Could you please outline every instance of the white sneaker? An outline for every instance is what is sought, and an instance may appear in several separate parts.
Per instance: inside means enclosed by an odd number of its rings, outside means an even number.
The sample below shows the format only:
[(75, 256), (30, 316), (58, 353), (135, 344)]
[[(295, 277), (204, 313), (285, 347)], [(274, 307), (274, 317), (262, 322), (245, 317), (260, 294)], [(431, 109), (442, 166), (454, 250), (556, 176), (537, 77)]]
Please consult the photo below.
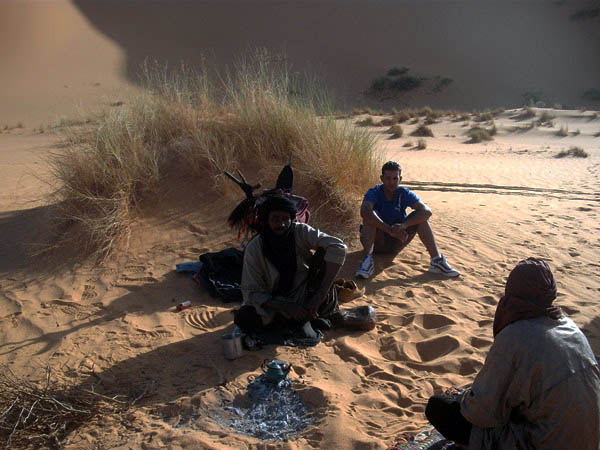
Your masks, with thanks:
[(368, 255), (363, 258), (359, 267), (355, 274), (356, 277), (360, 278), (367, 279), (373, 274), (374, 270), (374, 261), (372, 255)]
[(440, 257), (431, 260), (429, 270), (429, 272), (434, 273), (438, 273), (444, 275), (448, 277), (455, 277), (460, 275), (460, 272), (450, 266), (446, 259), (445, 255), (442, 254)]

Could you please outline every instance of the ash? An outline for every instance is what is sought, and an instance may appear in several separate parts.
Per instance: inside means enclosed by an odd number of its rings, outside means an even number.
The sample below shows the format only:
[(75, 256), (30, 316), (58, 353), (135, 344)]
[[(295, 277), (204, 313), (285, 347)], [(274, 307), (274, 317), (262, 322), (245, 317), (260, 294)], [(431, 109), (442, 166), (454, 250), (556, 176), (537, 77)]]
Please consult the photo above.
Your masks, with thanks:
[(246, 409), (227, 405), (223, 405), (222, 409), (225, 414), (212, 417), (219, 423), (234, 430), (239, 433), (249, 435), (264, 440), (285, 440), (298, 434), (312, 423), (309, 412), (302, 402), (297, 392), (291, 388), (292, 381), (287, 377), (276, 385), (266, 380), (265, 376), (261, 375), (248, 385), (248, 393), (252, 403), (250, 407)]

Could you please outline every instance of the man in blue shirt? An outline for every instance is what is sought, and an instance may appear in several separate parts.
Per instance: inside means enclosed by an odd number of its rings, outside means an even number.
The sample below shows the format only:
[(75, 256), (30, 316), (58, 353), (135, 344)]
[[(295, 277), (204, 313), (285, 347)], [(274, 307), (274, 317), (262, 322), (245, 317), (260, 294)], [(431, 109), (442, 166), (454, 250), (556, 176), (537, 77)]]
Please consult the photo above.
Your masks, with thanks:
[[(429, 272), (439, 273), (449, 277), (456, 277), (460, 273), (449, 265), (444, 255), (439, 253), (431, 227), (428, 221), (432, 214), (431, 210), (414, 192), (398, 185), (402, 179), (400, 165), (394, 161), (388, 161), (382, 166), (381, 183), (372, 188), (365, 194), (361, 208), (361, 216), (363, 220), (360, 238), (364, 249), (361, 264), (355, 276), (367, 279), (374, 273), (373, 253), (387, 253), (396, 254), (409, 244), (413, 237), (417, 234), (427, 250), (431, 258)], [(405, 214), (407, 206), (413, 210), (409, 215)]]

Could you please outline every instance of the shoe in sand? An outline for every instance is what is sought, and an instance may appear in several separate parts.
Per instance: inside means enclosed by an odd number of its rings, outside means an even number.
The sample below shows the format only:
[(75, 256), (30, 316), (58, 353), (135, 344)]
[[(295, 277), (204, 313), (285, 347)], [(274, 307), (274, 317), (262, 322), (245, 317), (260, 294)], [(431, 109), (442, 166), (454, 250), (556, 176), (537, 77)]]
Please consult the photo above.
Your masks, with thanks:
[(365, 292), (365, 288), (359, 288), (355, 282), (351, 280), (338, 279), (333, 283), (336, 289), (338, 294), (338, 303), (346, 303), (363, 296)]

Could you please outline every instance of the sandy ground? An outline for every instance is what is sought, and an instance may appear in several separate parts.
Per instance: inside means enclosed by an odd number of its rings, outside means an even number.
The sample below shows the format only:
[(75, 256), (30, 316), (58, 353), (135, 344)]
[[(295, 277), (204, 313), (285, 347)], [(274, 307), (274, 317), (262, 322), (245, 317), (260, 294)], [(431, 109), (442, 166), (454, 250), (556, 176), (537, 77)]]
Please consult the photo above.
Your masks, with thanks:
[[(56, 135), (40, 135), (25, 127), (0, 134), (2, 191), (1, 220), (2, 234), (0, 360), (21, 375), (34, 375), (47, 365), (58, 369), (63, 381), (91, 377), (109, 392), (133, 394), (149, 390), (134, 412), (136, 426), (127, 428), (111, 419), (78, 428), (69, 439), (68, 448), (90, 448), (101, 440), (106, 448), (264, 448), (258, 441), (232, 433), (206, 418), (210, 411), (244, 393), (249, 377), (258, 375), (261, 361), (275, 357), (292, 362), (301, 397), (315, 413), (316, 426), (287, 443), (268, 443), (268, 448), (385, 448), (399, 433), (421, 429), (426, 423), (423, 412), (427, 398), (449, 386), (467, 386), (481, 366), (492, 339), (491, 326), (494, 310), (510, 268), (523, 257), (536, 256), (549, 260), (559, 285), (558, 303), (584, 329), (596, 352), (600, 352), (600, 326), (596, 313), (600, 284), (598, 254), (600, 245), (598, 220), (600, 163), (600, 121), (592, 112), (556, 111), (555, 126), (514, 131), (527, 122), (512, 119), (518, 111), (506, 111), (495, 121), (498, 131), (493, 142), (468, 144), (463, 123), (446, 119), (430, 126), (434, 134), (423, 151), (406, 146), (415, 125), (404, 125), (405, 137), (390, 141), (384, 127), (373, 127), (381, 150), (404, 165), (404, 181), (435, 211), (431, 221), (440, 248), (463, 274), (455, 280), (427, 273), (428, 257), (418, 240), (393, 260), (377, 259), (375, 277), (364, 283), (366, 295), (353, 303), (374, 305), (379, 321), (376, 329), (367, 333), (330, 332), (318, 347), (306, 349), (268, 347), (231, 362), (222, 358), (219, 337), (232, 327), (231, 305), (223, 304), (174, 271), (175, 263), (196, 259), (199, 254), (237, 244), (223, 223), (235, 196), (210, 192), (194, 195), (193, 209), (174, 205), (158, 217), (142, 219), (134, 229), (130, 251), (100, 269), (71, 255), (59, 265), (43, 266), (40, 259), (27, 259), (27, 245), (44, 236), (46, 208), (39, 197), (50, 188), (44, 184), (44, 157), (53, 150)], [(558, 152), (577, 145), (589, 152), (589, 158), (554, 158)], [(350, 251), (342, 276), (351, 278), (360, 257), (356, 245)], [(554, 134), (561, 125), (581, 133), (562, 138)], [(176, 313), (174, 305), (188, 298), (194, 303), (190, 309)], [(173, 425), (196, 412), (201, 418), (174, 429)]]
[[(393, 261), (377, 258), (374, 278), (362, 284), (367, 294), (350, 305), (370, 304), (378, 310), (378, 328), (368, 333), (329, 332), (322, 343), (311, 349), (269, 347), (231, 362), (223, 359), (219, 336), (232, 329), (232, 306), (212, 297), (174, 269), (176, 263), (195, 259), (202, 253), (237, 245), (236, 236), (225, 227), (225, 218), (239, 197), (237, 192), (192, 191), (179, 184), (181, 197), (135, 223), (128, 251), (100, 267), (67, 250), (47, 259), (29, 256), (48, 236), (54, 207), (46, 201), (53, 188), (47, 162), (59, 139), (55, 126), (63, 119), (75, 120), (100, 107), (114, 107), (136, 89), (133, 70), (146, 56), (188, 58), (198, 49), (189, 42), (203, 42), (225, 61), (246, 45), (284, 40), (293, 62), (324, 69), (328, 83), (345, 87), (351, 106), (364, 103), (356, 94), (391, 66), (406, 65), (426, 75), (450, 76), (456, 81), (438, 97), (419, 91), (405, 102), (459, 108), (517, 104), (524, 91), (542, 89), (549, 102), (579, 103), (581, 91), (595, 86), (600, 73), (596, 49), (600, 30), (592, 21), (571, 21), (568, 17), (587, 3), (524, 2), (511, 13), (498, 2), (460, 4), (452, 10), (442, 1), (428, 14), (411, 2), (382, 2), (378, 15), (356, 0), (340, 11), (338, 2), (302, 3), (240, 2), (230, 22), (218, 22), (227, 11), (213, 2), (211, 8), (190, 12), (191, 2), (173, 2), (173, 16), (166, 15), (162, 2), (151, 2), (140, 17), (140, 2), (3, 1), (0, 8), (0, 227), (0, 361), (20, 376), (38, 377), (46, 365), (54, 368), (59, 381), (71, 384), (92, 382), (107, 391), (136, 397), (145, 392), (125, 423), (109, 416), (77, 428), (68, 438), (67, 448), (193, 448), (378, 449), (391, 445), (400, 433), (420, 430), (426, 423), (423, 411), (428, 397), (450, 386), (468, 386), (481, 366), (492, 341), (491, 320), (510, 268), (524, 257), (535, 256), (549, 260), (559, 286), (558, 304), (583, 328), (597, 355), (600, 351), (600, 321), (598, 317), (600, 222), (600, 120), (592, 111), (536, 109), (555, 114), (554, 127), (539, 126), (526, 130), (529, 120), (515, 120), (516, 110), (507, 111), (494, 121), (499, 132), (492, 141), (469, 145), (466, 132), (475, 122), (446, 119), (431, 125), (434, 134), (423, 151), (414, 148), (418, 138), (409, 135), (416, 125), (403, 124), (404, 138), (391, 140), (383, 127), (373, 127), (381, 152), (403, 164), (405, 185), (416, 191), (435, 213), (431, 220), (440, 249), (463, 274), (454, 280), (427, 273), (428, 257), (418, 239)], [(263, 359), (276, 357), (293, 363), (297, 390), (314, 414), (316, 425), (289, 442), (263, 443), (222, 428), (209, 419), (209, 411), (243, 394), (250, 377), (258, 375)], [(359, 249), (353, 241), (342, 275), (351, 279), (359, 260)], [(589, 158), (554, 158), (557, 153), (577, 145), (586, 151)], [(174, 306), (182, 300), (192, 300), (192, 308), (177, 313)], [(453, 26), (436, 27), (444, 17), (453, 17)], [(365, 17), (363, 34), (357, 34), (357, 17)], [(248, 40), (239, 40), (231, 30), (245, 30)], [(399, 40), (415, 44), (402, 46), (388, 36), (397, 31)], [(568, 128), (568, 137), (556, 136), (559, 127)], [(495, 28), (482, 19), (498, 17)], [(450, 29), (467, 31), (448, 38)], [(198, 421), (185, 422), (193, 414), (200, 414)], [(553, 52), (535, 50), (547, 45)], [(453, 44), (440, 49), (438, 42)]]

